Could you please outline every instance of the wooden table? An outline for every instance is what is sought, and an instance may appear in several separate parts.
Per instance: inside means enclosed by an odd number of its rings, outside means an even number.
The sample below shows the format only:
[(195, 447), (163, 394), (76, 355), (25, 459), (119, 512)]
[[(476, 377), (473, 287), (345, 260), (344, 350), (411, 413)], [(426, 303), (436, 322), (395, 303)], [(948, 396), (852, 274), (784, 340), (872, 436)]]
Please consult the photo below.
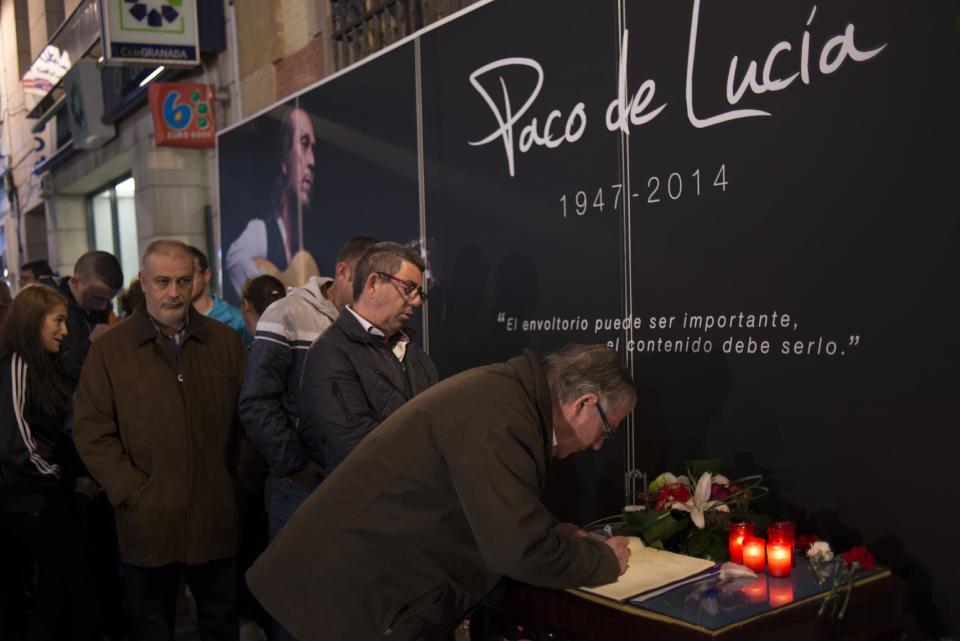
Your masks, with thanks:
[(778, 607), (766, 606), (762, 612), (746, 614), (744, 618), (716, 627), (716, 619), (695, 612), (678, 611), (681, 616), (671, 616), (645, 608), (622, 604), (577, 591), (558, 591), (517, 584), (502, 607), (501, 634), (493, 634), (489, 638), (526, 639), (537, 641), (702, 641), (708, 640), (771, 641), (855, 640), (860, 641), (918, 641), (922, 638), (910, 609), (908, 588), (904, 581), (884, 570), (858, 580), (844, 618), (836, 621), (817, 614), (827, 591), (804, 597)]

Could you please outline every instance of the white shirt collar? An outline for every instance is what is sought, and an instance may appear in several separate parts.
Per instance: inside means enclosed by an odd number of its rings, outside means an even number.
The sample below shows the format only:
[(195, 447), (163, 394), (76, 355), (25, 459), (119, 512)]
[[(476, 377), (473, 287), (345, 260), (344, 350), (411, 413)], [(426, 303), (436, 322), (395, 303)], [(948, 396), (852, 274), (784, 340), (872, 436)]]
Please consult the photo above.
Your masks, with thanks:
[[(366, 333), (377, 337), (384, 338), (385, 334), (381, 330), (357, 313), (350, 305), (346, 305), (345, 309), (349, 311), (357, 320), (361, 325)], [(398, 331), (398, 335), (392, 347), (392, 351), (399, 361), (403, 361), (410, 338), (403, 331)]]

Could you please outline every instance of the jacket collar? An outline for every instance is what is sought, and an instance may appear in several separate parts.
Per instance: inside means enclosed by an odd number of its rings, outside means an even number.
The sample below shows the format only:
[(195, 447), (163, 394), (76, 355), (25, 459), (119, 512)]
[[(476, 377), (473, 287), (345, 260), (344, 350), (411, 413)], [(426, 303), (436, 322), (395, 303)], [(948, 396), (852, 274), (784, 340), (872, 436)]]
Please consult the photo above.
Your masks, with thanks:
[[(341, 313), (337, 319), (336, 323), (340, 326), (350, 340), (361, 342), (385, 344), (381, 336), (377, 336), (366, 331), (364, 327), (354, 315), (345, 309), (345, 313)], [(392, 337), (388, 344), (392, 344), (400, 335), (405, 335), (409, 338), (411, 343), (416, 331), (412, 328), (404, 326), (399, 332)]]
[(79, 309), (79, 305), (74, 296), (69, 284), (70, 276), (65, 276), (56, 281), (58, 290), (67, 299), (69, 306)]
[[(126, 321), (132, 324), (136, 342), (138, 346), (159, 337), (157, 330), (147, 313), (145, 303), (141, 303)], [(195, 337), (202, 342), (208, 342), (210, 338), (207, 324), (203, 321), (207, 320), (190, 305), (188, 311), (188, 317), (189, 321), (186, 330), (185, 341), (191, 337)]]

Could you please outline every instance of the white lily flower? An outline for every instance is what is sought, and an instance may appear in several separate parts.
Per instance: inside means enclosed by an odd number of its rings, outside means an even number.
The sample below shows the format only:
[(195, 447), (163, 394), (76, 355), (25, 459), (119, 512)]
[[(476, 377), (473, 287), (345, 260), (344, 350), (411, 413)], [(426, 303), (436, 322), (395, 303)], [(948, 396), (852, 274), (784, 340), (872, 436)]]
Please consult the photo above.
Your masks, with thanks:
[(693, 522), (699, 530), (705, 527), (705, 512), (712, 509), (722, 512), (729, 512), (728, 506), (718, 501), (711, 501), (712, 477), (711, 473), (705, 472), (700, 478), (693, 494), (689, 500), (684, 503), (674, 502), (669, 508), (688, 512)]
[(757, 576), (755, 572), (746, 566), (728, 561), (721, 565), (719, 577), (721, 580), (730, 579), (736, 579), (747, 578), (752, 579)]
[(725, 487), (729, 486), (731, 482), (725, 475), (719, 474), (714, 474), (712, 482), (720, 485)]

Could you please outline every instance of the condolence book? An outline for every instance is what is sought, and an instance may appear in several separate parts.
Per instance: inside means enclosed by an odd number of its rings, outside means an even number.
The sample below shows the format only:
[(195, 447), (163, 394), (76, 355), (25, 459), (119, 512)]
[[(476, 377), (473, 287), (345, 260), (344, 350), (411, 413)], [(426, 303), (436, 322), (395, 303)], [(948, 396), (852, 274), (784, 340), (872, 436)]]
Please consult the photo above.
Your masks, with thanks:
[(630, 537), (629, 548), (631, 552), (628, 569), (616, 582), (600, 586), (578, 588), (586, 592), (618, 601), (641, 602), (684, 584), (699, 580), (717, 573), (720, 569), (714, 562), (678, 554), (645, 546), (639, 538)]

